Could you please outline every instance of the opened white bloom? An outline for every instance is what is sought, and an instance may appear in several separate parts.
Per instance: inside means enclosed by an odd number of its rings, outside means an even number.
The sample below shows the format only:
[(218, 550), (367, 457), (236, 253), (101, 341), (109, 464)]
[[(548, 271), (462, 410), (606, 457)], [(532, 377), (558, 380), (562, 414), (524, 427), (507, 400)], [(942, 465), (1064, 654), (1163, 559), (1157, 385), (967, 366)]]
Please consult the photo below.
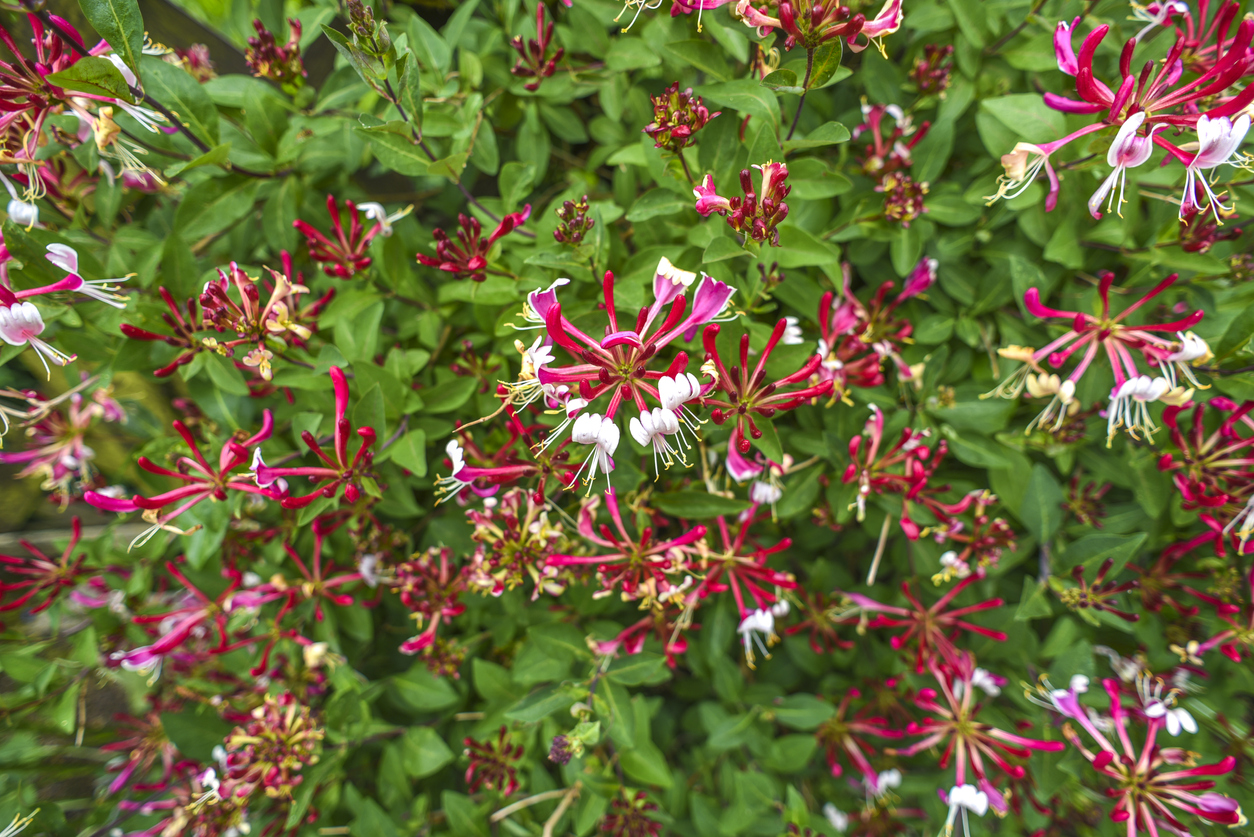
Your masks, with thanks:
[(755, 646), (766, 659), (770, 659), (769, 646), (775, 642), (777, 638), (774, 632), (774, 623), (775, 617), (771, 610), (759, 608), (748, 615), (742, 620), (737, 630), (741, 634), (745, 650), (746, 661), (751, 669), (755, 669)]
[(805, 342), (798, 318), (794, 316), (785, 316), (786, 326), (780, 342), (784, 345), (800, 345)]
[[(781, 598), (770, 607), (770, 609), (772, 614), (777, 618), (781, 618), (787, 616), (791, 610), (789, 602), (785, 599)], [(777, 588), (777, 595), (779, 592)]]
[(943, 833), (948, 837), (953, 834), (955, 821), (960, 812), (962, 817), (964, 835), (969, 835), (969, 814), (973, 813), (981, 817), (987, 813), (989, 806), (988, 795), (971, 784), (964, 784), (952, 787), (948, 795), (949, 810)]
[(782, 487), (765, 481), (756, 480), (751, 484), (749, 495), (750, 501), (758, 505), (772, 505), (778, 502), (782, 496)]
[(1001, 691), (1000, 685), (992, 674), (983, 668), (976, 668), (973, 673), (971, 679), (972, 685), (978, 687), (987, 694), (994, 697), (1000, 695)]
[(586, 467), (590, 468), (584, 482), (590, 485), (595, 479), (598, 469), (606, 474), (608, 487), (608, 474), (613, 471), (615, 466), (612, 457), (617, 449), (620, 439), (620, 430), (611, 419), (598, 413), (580, 414), (575, 420), (572, 432), (572, 440), (580, 444), (593, 445), (593, 449), (575, 474), (577, 479)]
[(1174, 387), (1177, 381), (1176, 372), (1180, 373), (1193, 388), (1207, 388), (1198, 381), (1193, 373), (1192, 366), (1208, 361), (1214, 356), (1206, 341), (1192, 332), (1181, 333), (1176, 332), (1181, 344), (1180, 349), (1167, 357), (1167, 363), (1163, 365), (1162, 369)]
[[(663, 375), (657, 382), (659, 400), (664, 410), (673, 411), (679, 419), (681, 426), (678, 435), (679, 445), (681, 450), (691, 446), (698, 440), (697, 429), (705, 422), (688, 407), (687, 403), (701, 398), (701, 386), (698, 377), (691, 373), (679, 373), (673, 377)], [(684, 426), (693, 434), (693, 440), (688, 440), (684, 434)]]
[(67, 245), (56, 243), (47, 245), (45, 257), (49, 262), (65, 271), (69, 274), (63, 282), (57, 284), (58, 289), (65, 283), (64, 289), (79, 293), (119, 309), (126, 308), (127, 297), (114, 293), (121, 287), (114, 283), (126, 282), (133, 274), (127, 276), (107, 279), (84, 280), (79, 273), (79, 258), (77, 252)]
[(835, 805), (829, 802), (824, 805), (822, 811), (825, 817), (834, 830), (840, 833), (844, 832), (848, 829), (849, 823), (849, 816), (835, 807)]
[(1208, 206), (1212, 209), (1216, 220), (1220, 220), (1220, 212), (1232, 212), (1232, 206), (1225, 206), (1216, 194), (1203, 171), (1208, 170), (1212, 171), (1220, 165), (1231, 164), (1240, 160), (1235, 155), (1249, 130), (1251, 122), (1249, 113), (1241, 115), (1234, 123), (1229, 117), (1212, 118), (1204, 114), (1198, 118), (1197, 127), (1199, 145), (1197, 153), (1186, 169), (1186, 175), (1180, 210), (1181, 218), (1190, 209), (1203, 210), (1203, 206), (1197, 202), (1196, 191), (1199, 186), (1205, 194)]
[(1106, 200), (1108, 212), (1114, 202), (1114, 186), (1119, 185), (1119, 197), (1114, 211), (1121, 216), (1121, 208), (1124, 201), (1127, 168), (1138, 167), (1148, 161), (1153, 149), (1152, 138), (1154, 130), (1162, 126), (1153, 126), (1147, 136), (1138, 136), (1137, 132), (1145, 121), (1146, 115), (1144, 111), (1140, 111), (1128, 119), (1120, 128), (1107, 154), (1107, 164), (1115, 168), (1093, 194), (1087, 204), (1093, 218), (1102, 218), (1100, 206)]
[(889, 790), (897, 788), (901, 786), (903, 777), (901, 771), (895, 768), (879, 772), (877, 776), (873, 788), (870, 782), (864, 780), (869, 793), (876, 797), (882, 797), (887, 794)]
[(1170, 382), (1164, 377), (1151, 378), (1144, 375), (1129, 379), (1112, 392), (1111, 402), (1107, 409), (1108, 416), (1108, 448), (1116, 431), (1123, 426), (1134, 439), (1138, 439), (1138, 430), (1150, 437), (1158, 429), (1149, 413), (1148, 405), (1160, 399), (1172, 390)]
[(9, 306), (0, 305), (0, 338), (9, 345), (18, 346), (29, 344), (38, 354), (49, 379), (51, 375), (48, 361), (60, 366), (68, 365), (76, 356), (63, 354), (38, 336), (46, 329), (39, 310), (31, 302), (19, 302)]
[(1195, 720), (1187, 710), (1181, 707), (1170, 708), (1161, 700), (1154, 700), (1146, 705), (1145, 712), (1146, 716), (1152, 718), (1163, 718), (1168, 732), (1173, 737), (1179, 736), (1182, 731), (1193, 733), (1198, 732), (1198, 726)]
[(390, 237), (393, 233), (393, 224), (408, 215), (413, 209), (412, 205), (389, 215), (381, 203), (373, 202), (366, 202), (357, 205), (358, 209), (368, 218), (376, 222), (380, 228), (379, 234), (385, 237)]
[(28, 229), (38, 225), (38, 207), (33, 202), (29, 203), (21, 199), (13, 185), (1, 172), (0, 179), (3, 183), (10, 196), (10, 200), (7, 205), (6, 211), (11, 220), (15, 223)]
[(682, 454), (672, 447), (667, 437), (679, 434), (680, 422), (676, 413), (657, 406), (651, 410), (642, 410), (638, 418), (633, 416), (629, 422), (629, 430), (633, 438), (643, 446), (652, 447), (655, 473), (661, 476), (658, 462), (659, 454), (665, 466), (668, 470), (676, 458), (684, 462)]

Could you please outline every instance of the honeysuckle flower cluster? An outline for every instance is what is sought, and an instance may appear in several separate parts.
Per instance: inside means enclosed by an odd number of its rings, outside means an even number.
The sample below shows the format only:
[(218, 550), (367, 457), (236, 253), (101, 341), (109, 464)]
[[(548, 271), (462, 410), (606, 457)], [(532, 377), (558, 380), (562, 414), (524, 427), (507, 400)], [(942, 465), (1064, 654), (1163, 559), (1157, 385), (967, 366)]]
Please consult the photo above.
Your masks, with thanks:
[(436, 257), (417, 252), (416, 257), (419, 264), (453, 274), (458, 279), (468, 278), (477, 282), (486, 281), (487, 274), (494, 271), (488, 266), (493, 247), (497, 240), (524, 224), (530, 216), (531, 206), (526, 204), (522, 211), (505, 215), (486, 239), (482, 239), (482, 226), (477, 218), (459, 214), (458, 221), (460, 228), (456, 233), (458, 244), (454, 243), (443, 229), (437, 228), (434, 233)]
[[(1110, 293), (1115, 277), (1109, 270), (1099, 277), (1098, 291), (1102, 309), (1098, 315), (1049, 308), (1041, 303), (1039, 289), (1029, 288), (1024, 295), (1024, 306), (1036, 317), (1071, 321), (1068, 331), (1039, 350), (1014, 345), (998, 350), (1003, 357), (1023, 363), (992, 394), (1016, 399), (1026, 388), (1033, 397), (1050, 397), (1045, 409), (1028, 425), (1028, 431), (1052, 421), (1054, 429), (1060, 428), (1067, 416), (1080, 408), (1076, 395), (1076, 385), (1094, 363), (1108, 362), (1115, 382), (1107, 409), (1107, 446), (1120, 428), (1136, 439), (1140, 432), (1151, 438), (1158, 428), (1147, 405), (1160, 401), (1172, 407), (1188, 403), (1195, 389), (1203, 387), (1193, 372), (1193, 366), (1210, 358), (1211, 352), (1205, 341), (1188, 331), (1204, 318), (1200, 309), (1177, 321), (1129, 326), (1122, 321), (1175, 283), (1179, 275), (1169, 275), (1139, 299), (1116, 314), (1111, 312)], [(1065, 379), (1044, 369), (1042, 360), (1055, 370), (1062, 367), (1078, 352), (1081, 358)], [(1173, 340), (1159, 336), (1158, 332), (1174, 332), (1178, 339)], [(1138, 354), (1146, 370), (1136, 363)]]
[[(1051, 158), (1056, 152), (1084, 136), (1112, 127), (1118, 129), (1106, 156), (1109, 174), (1089, 200), (1089, 212), (1100, 219), (1100, 205), (1106, 200), (1117, 212), (1123, 204), (1127, 169), (1145, 165), (1156, 146), (1185, 167), (1183, 187), (1179, 201), (1181, 214), (1206, 205), (1217, 215), (1227, 208), (1207, 177), (1223, 164), (1241, 164), (1245, 158), (1238, 150), (1250, 128), (1250, 116), (1243, 112), (1254, 98), (1254, 91), (1236, 86), (1248, 70), (1247, 54), (1254, 31), (1254, 21), (1243, 20), (1230, 32), (1238, 4), (1225, 2), (1200, 42), (1191, 16), (1187, 31), (1177, 29), (1175, 40), (1164, 58), (1148, 61), (1139, 70), (1133, 63), (1137, 49), (1151, 43), (1139, 34), (1125, 42), (1119, 61), (1119, 82), (1110, 86), (1097, 77), (1093, 62), (1098, 48), (1111, 29), (1103, 23), (1085, 35), (1078, 53), (1074, 47), (1075, 30), (1082, 18), (1057, 23), (1054, 47), (1060, 72), (1075, 77), (1078, 100), (1048, 92), (1043, 97), (1047, 106), (1068, 114), (1101, 115), (1101, 119), (1053, 142), (1021, 143), (1001, 160), (1005, 171), (994, 199), (1020, 195), (1044, 167), (1050, 183), (1046, 209), (1056, 205), (1059, 183)], [(1163, 128), (1179, 134), (1183, 131), (1196, 132), (1196, 146), (1171, 141)], [(1193, 56), (1208, 53), (1208, 60), (1185, 60), (1186, 50)], [(1117, 202), (1113, 194), (1116, 184), (1120, 188)]]
[(700, 96), (694, 96), (692, 88), (680, 91), (678, 82), (674, 82), (659, 96), (653, 98), (654, 120), (642, 130), (655, 142), (655, 147), (663, 148), (678, 154), (710, 120), (720, 115), (718, 111), (711, 113), (704, 105)]
[(525, 90), (537, 91), (544, 79), (552, 76), (556, 69), (557, 62), (561, 60), (565, 51), (561, 46), (549, 54), (555, 24), (551, 21), (546, 23), (544, 5), (539, 4), (536, 13), (536, 37), (525, 42), (522, 36), (514, 36), (509, 45), (518, 53), (518, 59), (510, 71), (513, 75), (523, 78), (534, 79), (523, 86)]
[(716, 193), (713, 175), (707, 174), (693, 192), (697, 199), (695, 208), (704, 218), (715, 212), (725, 217), (729, 226), (738, 233), (757, 242), (768, 241), (771, 246), (780, 247), (778, 226), (788, 216), (788, 205), (784, 202), (792, 188), (787, 184), (788, 170), (786, 163), (768, 162), (762, 165), (754, 165), (761, 173), (760, 196), (753, 188), (751, 173), (748, 169), (740, 171), (740, 182), (744, 197), (724, 198)]

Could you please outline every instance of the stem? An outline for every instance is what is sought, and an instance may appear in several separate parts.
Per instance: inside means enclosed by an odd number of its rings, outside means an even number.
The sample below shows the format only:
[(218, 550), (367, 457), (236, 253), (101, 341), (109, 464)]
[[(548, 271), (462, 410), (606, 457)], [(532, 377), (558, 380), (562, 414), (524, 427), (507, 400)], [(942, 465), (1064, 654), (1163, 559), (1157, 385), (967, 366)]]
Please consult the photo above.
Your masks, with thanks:
[(806, 54), (806, 70), (802, 86), (803, 90), (789, 131), (785, 139), (790, 140), (795, 132), (808, 90), (813, 68), (814, 49), (808, 48)]
[(498, 822), (517, 811), (548, 800), (569, 795), (570, 789), (563, 788), (539, 793), (511, 804), (493, 813), (489, 818), (492, 823)]
[(1022, 22), (992, 45), (985, 50), (985, 55), (991, 56), (995, 54), (1004, 46), (1026, 28), (1031, 19), (1036, 16), (1045, 5), (1046, 0), (1039, 0), (1037, 2)]
[[(490, 211), (476, 199), (459, 179), (456, 184), (465, 198), (494, 222), (500, 222), (500, 217)], [(384, 84), (391, 104), (396, 107), (403, 121), (409, 124), (409, 118), (404, 108), (400, 103), (389, 81), (385, 80)], [(436, 157), (419, 133), (410, 125), (411, 136), (432, 162), (436, 161)], [(534, 239), (536, 237), (534, 233), (517, 228), (513, 231), (525, 237)]]
[(891, 515), (886, 515), (885, 520), (883, 524), (871, 567), (869, 571), (866, 584), (871, 587), (874, 584), (877, 573), (885, 548), (891, 522)]
[(688, 165), (683, 155), (682, 149), (681, 148), (677, 155), (681, 163), (684, 172), (690, 184), (695, 187), (695, 181), (691, 173)]

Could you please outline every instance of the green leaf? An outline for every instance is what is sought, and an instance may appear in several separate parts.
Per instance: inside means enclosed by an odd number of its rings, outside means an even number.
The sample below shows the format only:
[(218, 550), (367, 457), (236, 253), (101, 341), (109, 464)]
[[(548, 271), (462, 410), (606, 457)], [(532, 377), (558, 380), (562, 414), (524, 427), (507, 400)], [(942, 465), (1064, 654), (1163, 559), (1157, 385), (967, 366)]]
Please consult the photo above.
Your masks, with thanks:
[(654, 681), (665, 671), (665, 655), (648, 652), (641, 652), (631, 655), (615, 659), (606, 673), (605, 677), (614, 682), (627, 686), (635, 686)]
[(787, 774), (798, 773), (808, 765), (818, 744), (814, 735), (783, 735), (772, 741), (764, 765), (767, 769)]
[(174, 227), (185, 239), (194, 240), (221, 232), (242, 218), (252, 210), (256, 193), (260, 186), (259, 179), (238, 175), (205, 180), (190, 189), (179, 204), (174, 216)]
[(1215, 344), (1214, 353), (1218, 359), (1224, 359), (1247, 344), (1254, 335), (1254, 305), (1245, 305), (1227, 327), (1219, 341)]
[(727, 62), (724, 50), (717, 45), (706, 40), (692, 39), (665, 44), (665, 50), (676, 59), (687, 63), (704, 72), (708, 76), (718, 81), (728, 81), (733, 74)]
[(653, 497), (654, 505), (664, 513), (687, 519), (703, 519), (737, 514), (752, 505), (746, 501), (698, 491), (689, 491), (658, 494)]
[(575, 702), (575, 698), (559, 686), (551, 685), (542, 688), (530, 694), (505, 713), (506, 718), (524, 723), (536, 723), (556, 712), (564, 710)]
[(759, 84), (778, 93), (788, 93), (799, 94), (805, 91), (798, 84), (798, 78), (796, 73), (789, 69), (782, 68), (773, 71), (763, 78)]
[(663, 788), (673, 787), (673, 779), (660, 750), (653, 743), (620, 752), (620, 763), (627, 776), (642, 783)]
[(173, 177), (191, 169), (206, 165), (214, 165), (229, 169), (229, 154), (232, 147), (230, 143), (224, 143), (211, 149), (203, 154), (188, 161), (180, 161), (166, 168), (165, 173), (167, 177)]
[(590, 659), (592, 655), (585, 641), (584, 634), (571, 624), (559, 622), (530, 627), (528, 635), (546, 655), (565, 662), (570, 662), (577, 658)]
[(247, 384), (240, 370), (236, 368), (231, 360), (216, 354), (210, 354), (206, 353), (205, 370), (213, 384), (227, 394), (239, 396), (246, 396), (250, 393)]
[(420, 391), (426, 406), (426, 413), (437, 414), (444, 413), (459, 409), (469, 400), (479, 384), (477, 379), (469, 377), (453, 378), (446, 382)]
[(416, 60), (407, 60), (409, 55), (401, 57), (404, 62), (398, 81), (399, 86), (398, 97), (410, 124), (418, 133), (422, 135), (423, 99), (420, 89), (419, 67)]
[(713, 239), (703, 252), (702, 262), (707, 264), (741, 257), (750, 255), (733, 239), (726, 236), (721, 236)]
[(794, 694), (779, 700), (772, 709), (776, 719), (780, 723), (796, 730), (814, 730), (835, 713), (835, 708), (830, 702), (809, 694)]
[(842, 123), (831, 121), (820, 126), (803, 138), (787, 140), (783, 143), (783, 148), (788, 151), (827, 146), (847, 142), (852, 137), (849, 131)]
[(114, 64), (106, 58), (98, 56), (87, 56), (80, 59), (64, 71), (45, 76), (46, 81), (68, 91), (78, 92), (120, 99), (127, 102), (135, 102), (125, 79)]
[[(447, 817), (452, 833), (456, 837), (487, 837), (488, 831), (486, 827), (487, 818), (471, 798), (462, 794), (444, 790), (440, 797), (441, 805)], [(378, 835), (371, 833), (364, 833), (359, 837), (378, 837)]]
[(1026, 140), (1038, 143), (1060, 138), (1066, 133), (1066, 122), (1064, 114), (1048, 107), (1039, 94), (1025, 93), (986, 99), (980, 103), (981, 110), (990, 114), (1006, 128)]
[(644, 193), (637, 198), (626, 215), (626, 220), (633, 222), (641, 221), (661, 216), (671, 215), (694, 206), (694, 201), (688, 197), (666, 189), (655, 188)]
[(498, 188), (506, 211), (512, 211), (518, 207), (530, 192), (535, 181), (536, 169), (533, 164), (514, 161), (502, 165), (498, 180)]
[(427, 472), (426, 447), (426, 432), (420, 428), (408, 432), (390, 446), (386, 452), (387, 458), (409, 471), (416, 477), (424, 477)]
[(836, 83), (852, 75), (852, 71), (847, 68), (843, 68), (840, 64), (843, 52), (843, 45), (840, 39), (836, 38), (829, 41), (815, 49), (809, 83), (806, 88), (810, 90), (823, 88)]
[(115, 53), (139, 76), (145, 29), (137, 0), (79, 0), (79, 4), (85, 16), (99, 35), (106, 40)]
[(428, 165), (427, 174), (431, 176), (441, 176), (446, 177), (455, 183), (459, 181), (469, 156), (465, 151), (432, 161)]
[(406, 773), (413, 779), (420, 779), (434, 774), (453, 761), (455, 756), (438, 732), (430, 727), (417, 726), (409, 728), (400, 740), (402, 765)]
[(438, 678), (431, 674), (424, 662), (418, 662), (405, 673), (391, 678), (391, 684), (395, 694), (401, 703), (420, 713), (434, 713), (456, 704), (461, 699), (447, 680)]
[(1023, 580), (1023, 588), (1018, 607), (1013, 617), (1014, 621), (1025, 621), (1052, 616), (1049, 588), (1047, 584), (1038, 583), (1032, 576), (1025, 576)]
[(195, 135), (211, 147), (219, 144), (219, 115), (217, 109), (207, 93), (198, 82), (182, 69), (155, 57), (146, 55), (141, 58), (145, 91), (168, 109)]
[(1018, 516), (1040, 544), (1047, 544), (1053, 537), (1062, 523), (1063, 504), (1065, 497), (1061, 487), (1047, 466), (1037, 463), (1032, 469), (1023, 503), (1019, 510)]
[(384, 125), (372, 126), (358, 126), (354, 128), (355, 132), (369, 142), (372, 152), (382, 165), (400, 174), (411, 176), (425, 176), (433, 164), (428, 156), (414, 140), (406, 123), (395, 120)]
[(1061, 565), (1067, 569), (1083, 564), (1087, 572), (1092, 573), (1108, 558), (1114, 562), (1108, 574), (1108, 578), (1115, 578), (1132, 557), (1136, 556), (1149, 537), (1145, 531), (1140, 533), (1123, 535), (1099, 533), (1089, 534), (1070, 544), (1061, 557)]
[(707, 86), (702, 90), (703, 96), (716, 104), (735, 109), (741, 112), (765, 120), (777, 130), (780, 123), (780, 111), (777, 97), (767, 91), (754, 79), (739, 79), (732, 81)]
[(213, 710), (204, 704), (190, 704), (178, 713), (161, 713), (161, 725), (164, 733), (185, 757), (206, 764), (214, 763), (212, 752), (214, 747), (221, 746), (233, 727)]
[(754, 423), (762, 433), (762, 437), (754, 441), (755, 446), (772, 462), (781, 464), (784, 460), (784, 453), (779, 436), (771, 420), (761, 417), (755, 417)]

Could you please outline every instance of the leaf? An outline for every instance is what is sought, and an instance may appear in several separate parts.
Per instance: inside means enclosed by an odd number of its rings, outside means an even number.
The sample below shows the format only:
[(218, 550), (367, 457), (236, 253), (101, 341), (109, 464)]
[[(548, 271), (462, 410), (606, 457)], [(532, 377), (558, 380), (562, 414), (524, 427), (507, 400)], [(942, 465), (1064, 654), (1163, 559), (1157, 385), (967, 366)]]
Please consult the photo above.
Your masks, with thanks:
[(240, 219), (252, 209), (255, 196), (260, 184), (257, 179), (240, 175), (232, 175), (203, 181), (190, 189), (179, 204), (174, 216), (174, 227), (185, 239), (194, 240), (220, 232)]
[(420, 428), (410, 431), (395, 442), (384, 454), (389, 454), (387, 458), (409, 471), (414, 477), (424, 477), (427, 472), (426, 447), (426, 432)]
[(47, 75), (45, 81), (69, 91), (114, 98), (130, 102), (135, 102), (125, 79), (114, 64), (106, 58), (98, 56), (87, 56), (80, 59), (64, 71)]
[(763, 78), (759, 84), (778, 93), (788, 93), (799, 94), (805, 91), (798, 84), (798, 78), (795, 72), (789, 69), (782, 68), (773, 71)]
[(626, 220), (633, 222), (647, 220), (658, 216), (671, 215), (695, 205), (692, 199), (678, 193), (665, 189), (656, 188), (646, 192), (636, 199), (626, 216)]
[(678, 60), (685, 62), (702, 71), (715, 80), (727, 82), (733, 75), (725, 57), (725, 51), (714, 43), (699, 39), (671, 42), (665, 45), (665, 50)]
[(1069, 569), (1082, 563), (1088, 572), (1094, 572), (1108, 558), (1114, 562), (1108, 574), (1108, 578), (1115, 578), (1131, 558), (1136, 555), (1149, 537), (1147, 532), (1123, 535), (1099, 533), (1089, 534), (1070, 544), (1061, 557), (1061, 565)]
[(784, 735), (772, 741), (764, 764), (768, 769), (787, 774), (800, 772), (810, 762), (818, 743), (814, 735)]
[(779, 723), (797, 730), (814, 730), (835, 713), (835, 707), (829, 702), (814, 695), (806, 694), (794, 694), (779, 700), (772, 709), (776, 719)]
[(240, 370), (235, 367), (232, 361), (219, 355), (206, 353), (205, 370), (213, 384), (227, 394), (239, 396), (246, 396), (250, 393), (247, 384)]
[(140, 63), (144, 40), (145, 28), (137, 0), (79, 0), (79, 4), (85, 16), (99, 35), (106, 40), (115, 53), (138, 75), (141, 68)]
[(702, 261), (707, 264), (750, 255), (733, 239), (723, 235), (713, 239), (703, 252)]
[(372, 152), (381, 164), (392, 171), (409, 176), (427, 176), (432, 161), (410, 135), (408, 124), (395, 120), (384, 125), (372, 126), (355, 126), (354, 131), (369, 142)]
[(456, 704), (461, 699), (447, 680), (437, 678), (428, 671), (425, 662), (416, 662), (406, 673), (392, 677), (390, 682), (396, 695), (403, 704), (420, 713), (433, 713)]
[(142, 63), (145, 92), (164, 105), (195, 135), (210, 146), (219, 145), (219, 114), (213, 102), (201, 85), (184, 70), (155, 57), (146, 55), (141, 58)]
[(665, 493), (654, 496), (654, 505), (664, 513), (687, 519), (703, 519), (736, 514), (750, 507), (750, 502), (697, 491)]
[(1246, 305), (1231, 322), (1221, 338), (1215, 345), (1214, 353), (1218, 359), (1222, 359), (1245, 346), (1254, 335), (1254, 305)]
[(842, 68), (840, 64), (843, 52), (843, 44), (838, 37), (825, 43), (814, 50), (812, 67), (809, 82), (807, 86), (808, 90), (820, 89), (836, 83), (852, 75), (852, 71), (847, 68)]
[(665, 671), (665, 655), (643, 651), (639, 653), (615, 659), (605, 674), (607, 679), (625, 686), (635, 686), (656, 681), (657, 677)]
[(755, 446), (773, 463), (784, 463), (784, 453), (779, 436), (771, 420), (761, 417), (755, 417), (754, 423), (762, 433), (762, 437), (754, 441)]
[(466, 403), (479, 385), (478, 379), (469, 377), (454, 378), (454, 379), (420, 391), (426, 406), (425, 411), (432, 414), (446, 413), (458, 409)]
[(537, 690), (521, 700), (504, 715), (508, 718), (523, 723), (536, 723), (559, 711), (564, 710), (575, 702), (574, 698), (559, 686), (551, 685)]
[(431, 176), (445, 176), (455, 183), (459, 181), (469, 156), (468, 152), (462, 152), (430, 162), (426, 173)]
[(763, 89), (760, 84), (752, 79), (739, 79), (732, 81), (708, 86), (702, 89), (703, 97), (717, 104), (732, 108), (749, 115), (765, 120), (777, 130), (780, 122), (780, 113), (778, 99), (772, 94)]
[(852, 137), (849, 131), (841, 122), (829, 121), (814, 130), (804, 138), (788, 140), (783, 143), (783, 148), (789, 151), (793, 150), (820, 147), (847, 142)]
[(633, 749), (620, 752), (620, 763), (626, 775), (642, 783), (663, 788), (670, 788), (673, 784), (673, 779), (660, 750), (651, 743), (645, 746), (638, 746)]
[(223, 143), (191, 160), (178, 162), (166, 168), (165, 173), (167, 177), (173, 177), (191, 169), (206, 165), (216, 165), (225, 168), (229, 168), (229, 154), (232, 148), (231, 143)]
[(505, 207), (506, 211), (513, 211), (530, 192), (535, 181), (536, 168), (533, 164), (514, 161), (502, 165), (498, 181), (498, 189)]
[(400, 740), (402, 763), (405, 773), (414, 779), (420, 779), (434, 774), (453, 761), (455, 756), (437, 731), (424, 725), (409, 728)]
[(562, 622), (532, 626), (528, 631), (528, 635), (546, 655), (568, 663), (577, 658), (590, 659), (591, 655), (582, 633), (572, 625)]
[(1032, 576), (1025, 576), (1023, 580), (1023, 588), (1018, 607), (1013, 617), (1014, 621), (1028, 621), (1052, 616), (1052, 609), (1050, 605), (1050, 597), (1048, 584), (1038, 583)]
[(1038, 143), (1060, 138), (1066, 131), (1066, 122), (1064, 114), (1049, 108), (1039, 94), (1028, 93), (1003, 96), (983, 100), (980, 105), (981, 109), (990, 114), (1006, 128), (1027, 140)]
[[(418, 63), (416, 60), (406, 60), (399, 76), (399, 94), (400, 104), (404, 109), (410, 125), (422, 136), (423, 99), (420, 89), (420, 79)], [(402, 58), (408, 59), (409, 55)]]
[(1053, 537), (1062, 523), (1063, 504), (1065, 497), (1061, 487), (1047, 466), (1037, 463), (1032, 469), (1023, 503), (1019, 510), (1018, 516), (1027, 528), (1040, 543), (1047, 544)]
[(204, 704), (190, 704), (178, 713), (161, 713), (161, 725), (165, 734), (184, 757), (206, 764), (214, 763), (212, 752), (214, 747), (222, 745), (226, 736), (231, 732), (233, 726)]
[[(440, 798), (441, 805), (446, 815), (453, 834), (457, 837), (487, 837), (486, 816), (470, 797), (450, 791), (443, 791)], [(383, 836), (367, 832), (359, 837), (381, 837)]]

